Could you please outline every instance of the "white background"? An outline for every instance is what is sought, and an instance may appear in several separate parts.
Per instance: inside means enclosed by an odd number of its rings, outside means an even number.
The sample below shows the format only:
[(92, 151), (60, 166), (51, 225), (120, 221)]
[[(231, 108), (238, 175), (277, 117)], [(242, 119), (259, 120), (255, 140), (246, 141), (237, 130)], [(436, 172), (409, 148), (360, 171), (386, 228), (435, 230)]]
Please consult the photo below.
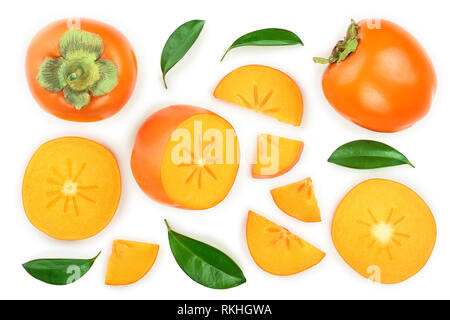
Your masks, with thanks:
[[(449, 298), (450, 234), (450, 215), (448, 161), (450, 152), (448, 140), (449, 106), (448, 12), (447, 1), (359, 1), (248, 1), (238, 0), (216, 1), (91, 1), (15, 1), (3, 2), (1, 11), (0, 92), (1, 110), (0, 225), (0, 298), (177, 299), (233, 299), (408, 298)], [(394, 21), (413, 33), (426, 48), (434, 63), (438, 76), (438, 92), (429, 116), (408, 130), (393, 134), (374, 133), (358, 127), (340, 117), (328, 104), (323, 96), (320, 83), (324, 66), (312, 64), (313, 55), (327, 56), (335, 42), (342, 37), (351, 18), (358, 19), (380, 17)], [(86, 124), (63, 121), (43, 111), (32, 98), (25, 79), (24, 60), (28, 44), (38, 30), (54, 20), (80, 16), (92, 18), (114, 25), (129, 38), (137, 55), (139, 72), (136, 90), (128, 104), (115, 117), (96, 123)], [(129, 164), (132, 146), (137, 129), (146, 117), (162, 107), (177, 103), (190, 104), (209, 108), (228, 119), (234, 126), (240, 138), (242, 160), (237, 180), (227, 199), (215, 208), (202, 212), (189, 212), (163, 206), (146, 197), (134, 181)], [(330, 237), (330, 227), (334, 211), (340, 199), (357, 183), (376, 176), (403, 182), (420, 194), (434, 212), (438, 228), (437, 244), (430, 260), (421, 272), (402, 284), (388, 286), (370, 283), (345, 264), (335, 250)], [(98, 141), (111, 149), (119, 161), (123, 182), (123, 192), (119, 209), (110, 225), (98, 235), (88, 240), (68, 242), (51, 239), (34, 228), (27, 220), (21, 204), (21, 184), (26, 164), (36, 148), (49, 139), (67, 135), (83, 136)], [(211, 95), (216, 84), (226, 73), (239, 66), (252, 63), (266, 64), (285, 71), (297, 81), (304, 95), (304, 117), (301, 127), (296, 128), (214, 99)], [(288, 228), (328, 254), (317, 267), (291, 277), (277, 277), (266, 273), (255, 265), (246, 246), (244, 225), (249, 208)], [(242, 268), (248, 283), (225, 292), (207, 289), (190, 280), (177, 265), (169, 249), (163, 218), (168, 219), (174, 229), (214, 245), (233, 257)], [(152, 271), (138, 283), (123, 287), (107, 287), (103, 282), (113, 239), (125, 239), (160, 243), (160, 252)], [(362, 172), (338, 167), (325, 162), (332, 151), (343, 143), (360, 138), (375, 139), (392, 145), (407, 155), (417, 168), (404, 167)], [(261, 131), (299, 139), (305, 142), (305, 149), (299, 164), (286, 175), (272, 180), (255, 180), (250, 177), (250, 163), (254, 158), (256, 137)], [(76, 283), (65, 287), (50, 286), (31, 278), (21, 267), (22, 263), (35, 258), (48, 257), (92, 257), (100, 250), (104, 251), (89, 273)], [(323, 219), (319, 224), (302, 223), (285, 215), (273, 204), (269, 189), (309, 177), (313, 179)], [(191, 51), (167, 76), (169, 91), (162, 87), (159, 62), (161, 50), (170, 33), (182, 23), (195, 18), (207, 20), (205, 28)], [(222, 64), (219, 59), (230, 43), (244, 33), (266, 27), (287, 28), (297, 33), (305, 43), (305, 47), (263, 48), (242, 48), (231, 51)]]

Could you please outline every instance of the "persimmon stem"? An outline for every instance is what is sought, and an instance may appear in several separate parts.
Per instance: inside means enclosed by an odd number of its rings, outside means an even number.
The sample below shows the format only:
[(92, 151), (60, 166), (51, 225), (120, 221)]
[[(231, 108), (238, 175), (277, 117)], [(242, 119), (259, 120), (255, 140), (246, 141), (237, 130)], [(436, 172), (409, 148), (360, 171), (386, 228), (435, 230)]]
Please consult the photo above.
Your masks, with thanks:
[(331, 54), (328, 59), (324, 58), (314, 57), (313, 60), (315, 63), (326, 64), (338, 63), (343, 61), (352, 53), (357, 49), (359, 42), (359, 33), (358, 31), (359, 27), (357, 23), (352, 19), (350, 25), (347, 30), (346, 37), (342, 40), (338, 41), (338, 42), (333, 49)]

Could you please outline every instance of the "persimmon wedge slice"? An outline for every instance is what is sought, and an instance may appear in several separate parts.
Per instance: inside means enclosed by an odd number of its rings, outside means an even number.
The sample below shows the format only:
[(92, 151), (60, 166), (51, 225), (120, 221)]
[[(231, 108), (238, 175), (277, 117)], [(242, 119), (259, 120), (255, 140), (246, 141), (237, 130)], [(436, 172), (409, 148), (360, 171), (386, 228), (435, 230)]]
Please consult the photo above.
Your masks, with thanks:
[(436, 224), (432, 213), (428, 206), (414, 191), (403, 185), (393, 181), (381, 179), (373, 179), (363, 182), (355, 187), (346, 195), (337, 208), (332, 225), (332, 239), (337, 250), (346, 263), (361, 275), (374, 281), (389, 284), (399, 283), (411, 277), (423, 268), (431, 255), (436, 241)]
[(246, 231), (248, 248), (256, 264), (265, 271), (274, 275), (285, 276), (292, 275), (303, 271), (316, 265), (324, 258), (325, 254), (317, 248), (290, 232), (286, 229), (249, 210)]
[(314, 192), (311, 177), (298, 182), (294, 183), (271, 190), (271, 194), (276, 205), (285, 213), (299, 220), (306, 222), (320, 222), (321, 220), (320, 212)]
[(88, 238), (95, 235), (106, 227), (114, 216), (119, 203), (121, 192), (121, 181), (119, 168), (116, 160), (112, 153), (102, 145), (87, 139), (76, 137), (63, 137), (44, 143), (33, 155), (26, 169), (23, 181), (22, 192), (22, 199), (25, 212), (29, 220), (37, 229), (54, 238), (65, 240), (78, 240)]
[(214, 97), (232, 103), (251, 109), (281, 121), (295, 126), (299, 126), (301, 122), (303, 113), (303, 101), (301, 92), (294, 80), (284, 73), (276, 69), (262, 65), (247, 65), (236, 69), (224, 77), (217, 86), (214, 92)]
[(162, 203), (181, 208), (197, 210), (210, 208), (218, 204), (226, 197), (233, 185), (239, 168), (239, 143), (235, 132), (231, 124), (218, 115), (206, 109), (192, 106), (177, 105), (165, 108), (151, 115), (140, 128), (136, 137), (131, 160), (131, 166), (135, 179), (143, 191), (151, 198)]
[(153, 266), (158, 254), (159, 249), (159, 245), (133, 241), (121, 240), (114, 240), (113, 245), (112, 252), (108, 262), (105, 284), (110, 285), (128, 285), (136, 282), (145, 276)]
[(277, 177), (287, 172), (295, 166), (300, 159), (303, 150), (304, 144), (303, 142), (267, 134), (260, 134), (258, 137), (257, 152), (256, 161), (252, 169), (252, 177), (260, 179)]

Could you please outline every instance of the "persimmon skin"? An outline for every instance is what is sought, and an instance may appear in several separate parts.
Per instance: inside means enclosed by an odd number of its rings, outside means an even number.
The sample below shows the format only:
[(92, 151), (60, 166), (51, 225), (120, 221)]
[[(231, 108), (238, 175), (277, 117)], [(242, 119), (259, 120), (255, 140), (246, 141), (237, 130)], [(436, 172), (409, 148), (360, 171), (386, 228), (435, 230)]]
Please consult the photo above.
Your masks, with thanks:
[(81, 30), (96, 34), (102, 38), (104, 45), (104, 50), (100, 58), (113, 61), (118, 68), (119, 84), (108, 94), (97, 97), (92, 96), (89, 104), (79, 110), (67, 102), (63, 96), (63, 92), (53, 93), (43, 88), (37, 80), (40, 64), (48, 57), (60, 57), (58, 46), (60, 39), (69, 29), (71, 19), (55, 21), (40, 31), (31, 42), (26, 55), (26, 75), (29, 87), (34, 98), (44, 110), (62, 119), (80, 122), (92, 122), (102, 120), (112, 116), (122, 109), (129, 99), (134, 90), (137, 76), (137, 63), (135, 55), (130, 43), (120, 32), (111, 26), (94, 20), (81, 18), (79, 24)]
[(395, 132), (408, 128), (425, 116), (430, 109), (437, 85), (436, 73), (429, 57), (424, 49), (414, 37), (401, 27), (391, 22), (384, 20), (379, 20), (379, 28), (369, 20), (364, 20), (358, 23), (360, 39), (357, 49), (342, 62), (330, 64), (323, 75), (322, 82), (323, 91), (330, 104), (342, 115), (351, 121), (367, 129), (380, 132)]

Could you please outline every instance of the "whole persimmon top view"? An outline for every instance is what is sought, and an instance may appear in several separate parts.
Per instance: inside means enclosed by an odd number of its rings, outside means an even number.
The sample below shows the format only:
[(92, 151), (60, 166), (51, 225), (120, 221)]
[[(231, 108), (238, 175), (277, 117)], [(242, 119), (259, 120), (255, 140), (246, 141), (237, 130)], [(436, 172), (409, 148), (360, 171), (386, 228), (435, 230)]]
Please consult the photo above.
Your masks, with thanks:
[(398, 25), (385, 20), (364, 20), (358, 23), (352, 21), (344, 40), (338, 42), (328, 59), (314, 58), (315, 62), (329, 64), (323, 75), (322, 82), (323, 91), (330, 104), (342, 115), (356, 124), (373, 131), (384, 132), (395, 132), (408, 128), (421, 119), (428, 113), (435, 94), (437, 84), (436, 75), (432, 63), (425, 50), (414, 37)]
[(72, 25), (70, 20), (62, 20), (52, 23), (37, 34), (32, 41), (29, 47), (26, 58), (26, 74), (29, 86), (34, 97), (44, 110), (60, 118), (73, 121), (86, 122), (98, 121), (109, 117), (121, 110), (130, 97), (134, 89), (137, 75), (137, 65), (134, 53), (128, 40), (118, 31), (113, 27), (97, 21), (86, 19), (79, 19)]

